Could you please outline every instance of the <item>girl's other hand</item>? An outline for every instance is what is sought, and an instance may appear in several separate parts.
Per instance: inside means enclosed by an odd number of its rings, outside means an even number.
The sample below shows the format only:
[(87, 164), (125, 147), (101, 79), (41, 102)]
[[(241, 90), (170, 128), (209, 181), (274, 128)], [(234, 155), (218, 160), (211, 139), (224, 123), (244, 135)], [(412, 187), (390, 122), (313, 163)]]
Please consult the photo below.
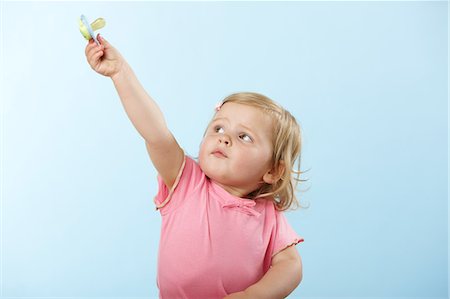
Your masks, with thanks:
[(93, 39), (89, 40), (88, 44), (86, 47), (85, 52), (87, 60), (92, 69), (98, 73), (105, 76), (111, 77), (119, 72), (123, 66), (124, 62), (123, 58), (117, 50), (99, 34), (97, 38), (100, 44), (101, 45), (97, 45)]

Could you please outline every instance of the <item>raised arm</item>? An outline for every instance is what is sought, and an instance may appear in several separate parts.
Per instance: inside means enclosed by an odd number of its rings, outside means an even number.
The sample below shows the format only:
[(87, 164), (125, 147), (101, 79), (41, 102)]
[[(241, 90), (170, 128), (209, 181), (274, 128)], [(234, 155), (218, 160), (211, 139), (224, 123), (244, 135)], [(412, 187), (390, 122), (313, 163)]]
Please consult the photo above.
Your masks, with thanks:
[(184, 153), (168, 128), (165, 122), (163, 115), (155, 101), (148, 95), (142, 86), (131, 68), (126, 61), (115, 48), (110, 45), (105, 39), (99, 36), (100, 46), (90, 41), (86, 48), (86, 55), (89, 63), (94, 70), (99, 73), (106, 76), (111, 77), (122, 103), (129, 118), (139, 133), (145, 140), (148, 153), (156, 169), (162, 178), (168, 188), (171, 188), (175, 180), (184, 158)]

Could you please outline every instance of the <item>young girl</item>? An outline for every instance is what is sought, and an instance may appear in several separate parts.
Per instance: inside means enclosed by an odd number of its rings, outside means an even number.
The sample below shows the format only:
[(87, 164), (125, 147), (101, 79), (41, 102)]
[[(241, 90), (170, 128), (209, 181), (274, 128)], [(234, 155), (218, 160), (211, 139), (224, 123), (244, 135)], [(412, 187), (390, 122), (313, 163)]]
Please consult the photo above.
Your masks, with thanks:
[(200, 148), (198, 163), (185, 154), (167, 127), (162, 114), (154, 100), (146, 93), (130, 67), (117, 50), (99, 35), (100, 46), (91, 40), (86, 47), (86, 57), (91, 67), (97, 72), (112, 79), (128, 116), (144, 140), (150, 157), (158, 173), (159, 190), (154, 200), (162, 218), (162, 225), (158, 261), (157, 282), (161, 298), (284, 298), (298, 286), (302, 278), (302, 266), (301, 259), (294, 245), (304, 240), (292, 230), (282, 211), (298, 204), (294, 193), (295, 185), (292, 169), (300, 153), (300, 129), (292, 115), (267, 97), (254, 93), (240, 93), (229, 96), (216, 107), (216, 112), (205, 132)]

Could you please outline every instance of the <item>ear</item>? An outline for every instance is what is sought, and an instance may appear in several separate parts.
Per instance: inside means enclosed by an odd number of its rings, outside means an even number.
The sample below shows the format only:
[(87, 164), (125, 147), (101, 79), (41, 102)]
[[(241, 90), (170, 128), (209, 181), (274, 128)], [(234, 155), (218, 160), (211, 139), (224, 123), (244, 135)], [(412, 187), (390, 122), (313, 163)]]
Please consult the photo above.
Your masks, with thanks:
[(266, 172), (263, 177), (263, 181), (268, 184), (274, 184), (280, 180), (283, 175), (285, 171), (285, 165), (284, 161), (280, 161), (278, 166), (276, 169), (275, 167)]

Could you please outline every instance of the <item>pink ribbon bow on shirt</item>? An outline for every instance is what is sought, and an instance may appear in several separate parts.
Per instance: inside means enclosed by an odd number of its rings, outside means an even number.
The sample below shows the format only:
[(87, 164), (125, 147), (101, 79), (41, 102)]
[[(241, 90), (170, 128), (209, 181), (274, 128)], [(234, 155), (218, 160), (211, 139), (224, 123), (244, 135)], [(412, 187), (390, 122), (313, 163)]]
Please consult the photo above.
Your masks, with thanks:
[(223, 208), (238, 208), (238, 212), (239, 211), (248, 215), (253, 216), (260, 216), (260, 213), (251, 208), (256, 205), (256, 202), (253, 200), (244, 200), (244, 201), (228, 203), (222, 205)]

